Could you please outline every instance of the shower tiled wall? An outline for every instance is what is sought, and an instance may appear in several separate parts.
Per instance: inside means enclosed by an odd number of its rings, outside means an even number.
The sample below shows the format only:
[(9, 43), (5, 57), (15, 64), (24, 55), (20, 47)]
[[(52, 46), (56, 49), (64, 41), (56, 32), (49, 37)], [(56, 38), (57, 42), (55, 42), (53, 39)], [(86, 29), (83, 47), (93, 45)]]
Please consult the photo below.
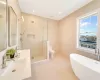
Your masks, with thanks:
[(57, 46), (58, 42), (57, 44), (58, 41), (57, 36), (58, 38), (57, 34), (58, 36), (57, 32), (58, 34), (58, 24), (57, 24), (58, 22), (54, 20), (51, 20), (37, 16), (32, 15), (30, 14), (22, 13), (22, 14), (24, 18), (24, 22), (22, 23), (21, 32), (22, 36), (21, 34), (22, 42), (21, 40), (22, 49), (31, 49), (31, 56), (41, 56), (45, 55), (44, 52), (45, 54), (45, 49), (44, 45), (45, 46), (44, 42), (48, 40), (50, 40), (51, 43), (55, 51), (56, 50), (57, 52)]

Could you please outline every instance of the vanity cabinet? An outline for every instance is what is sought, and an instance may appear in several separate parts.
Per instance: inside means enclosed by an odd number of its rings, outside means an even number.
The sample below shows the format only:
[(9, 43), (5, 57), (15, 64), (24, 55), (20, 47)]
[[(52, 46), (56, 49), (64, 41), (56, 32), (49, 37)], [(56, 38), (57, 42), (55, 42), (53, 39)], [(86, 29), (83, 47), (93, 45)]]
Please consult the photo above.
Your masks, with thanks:
[(30, 80), (32, 76), (31, 69), (31, 61), (30, 50), (19, 50), (18, 53), (20, 53), (20, 57), (21, 59), (24, 58), (26, 59), (26, 63), (25, 70), (23, 73), (23, 77), (22, 80)]

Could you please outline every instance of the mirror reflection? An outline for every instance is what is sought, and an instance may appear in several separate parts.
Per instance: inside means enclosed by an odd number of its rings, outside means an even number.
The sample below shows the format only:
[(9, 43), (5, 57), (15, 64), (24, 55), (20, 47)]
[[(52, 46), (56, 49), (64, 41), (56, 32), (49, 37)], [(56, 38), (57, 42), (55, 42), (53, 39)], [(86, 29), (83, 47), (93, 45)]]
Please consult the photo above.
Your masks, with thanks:
[(9, 41), (9, 45), (10, 47), (16, 45), (17, 43), (17, 17), (12, 7), (9, 7), (8, 11), (9, 9), (9, 32), (8, 30), (9, 34), (9, 38), (8, 36)]
[(6, 16), (7, 18), (6, 11), (7, 7), (6, 9), (7, 5), (6, 7), (6, 0), (0, 0), (0, 51), (4, 50), (7, 46), (7, 35), (6, 30), (7, 32), (6, 27), (7, 29), (6, 25), (7, 27), (7, 23), (6, 20), (7, 22)]

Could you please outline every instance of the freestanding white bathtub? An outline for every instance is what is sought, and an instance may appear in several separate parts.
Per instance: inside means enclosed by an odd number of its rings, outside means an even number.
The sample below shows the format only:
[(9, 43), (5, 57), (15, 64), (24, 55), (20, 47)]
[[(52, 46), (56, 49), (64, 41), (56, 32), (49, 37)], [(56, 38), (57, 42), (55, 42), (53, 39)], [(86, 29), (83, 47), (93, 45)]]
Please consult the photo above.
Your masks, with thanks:
[(70, 55), (70, 59), (72, 67), (72, 68), (75, 74), (79, 79), (80, 80), (100, 80), (100, 62), (86, 57), (76, 54), (72, 54)]

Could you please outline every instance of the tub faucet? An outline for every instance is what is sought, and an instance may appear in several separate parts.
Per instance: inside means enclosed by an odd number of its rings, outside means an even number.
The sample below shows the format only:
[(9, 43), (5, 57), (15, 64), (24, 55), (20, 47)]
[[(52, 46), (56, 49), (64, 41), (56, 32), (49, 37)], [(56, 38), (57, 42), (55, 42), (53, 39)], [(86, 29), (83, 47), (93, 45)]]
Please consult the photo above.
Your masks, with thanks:
[(18, 53), (18, 48), (16, 46), (16, 48), (15, 51), (16, 49), (15, 57), (19, 57), (20, 55), (20, 53)]
[(98, 48), (97, 50), (96, 48), (95, 53), (97, 57), (97, 60), (100, 61), (100, 52)]
[(100, 52), (98, 48), (98, 55), (97, 53), (98, 57), (98, 61), (100, 61)]

